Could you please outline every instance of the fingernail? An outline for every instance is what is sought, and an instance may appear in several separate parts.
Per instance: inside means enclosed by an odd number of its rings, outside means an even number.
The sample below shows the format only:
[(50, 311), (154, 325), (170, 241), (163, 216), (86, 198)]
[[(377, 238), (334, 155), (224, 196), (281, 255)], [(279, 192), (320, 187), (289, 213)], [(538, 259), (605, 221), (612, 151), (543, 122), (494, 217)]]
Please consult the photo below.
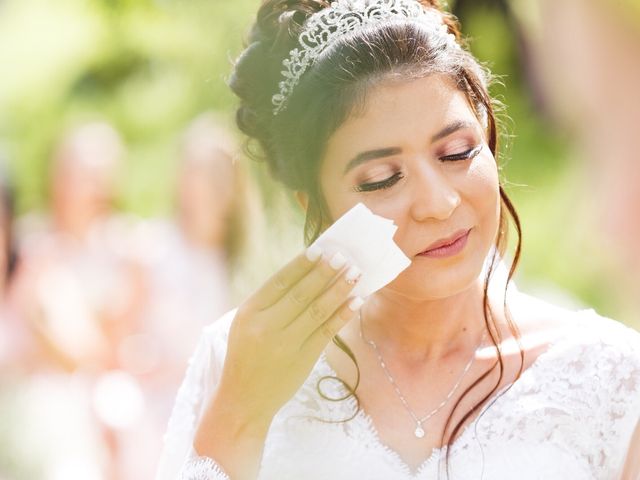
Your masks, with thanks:
[(358, 297), (354, 297), (348, 305), (349, 309), (355, 312), (356, 311), (360, 309), (364, 303), (364, 301), (361, 297), (357, 296)]
[(329, 263), (329, 264), (334, 270), (338, 270), (342, 268), (346, 263), (347, 261), (346, 257), (339, 252), (337, 252), (331, 259)]
[(357, 266), (353, 265), (347, 271), (345, 275), (345, 280), (350, 284), (354, 284), (358, 278), (361, 274), (361, 271)]
[(310, 245), (306, 250), (305, 255), (308, 260), (312, 262), (314, 262), (318, 260), (322, 255), (322, 249), (316, 245)]

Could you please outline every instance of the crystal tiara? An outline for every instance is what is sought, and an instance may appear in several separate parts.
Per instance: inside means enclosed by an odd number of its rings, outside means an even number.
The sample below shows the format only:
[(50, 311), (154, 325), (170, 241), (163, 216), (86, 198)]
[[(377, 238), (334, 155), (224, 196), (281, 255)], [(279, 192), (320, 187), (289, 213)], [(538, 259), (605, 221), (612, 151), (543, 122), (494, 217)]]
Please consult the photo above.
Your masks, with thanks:
[(281, 70), (282, 80), (278, 83), (279, 91), (272, 96), (273, 114), (276, 115), (286, 108), (287, 101), (302, 76), (315, 62), (322, 53), (339, 38), (354, 31), (383, 23), (395, 21), (408, 21), (423, 26), (433, 35), (448, 43), (458, 46), (454, 35), (448, 33), (447, 26), (443, 24), (441, 14), (435, 10), (423, 7), (417, 0), (337, 0), (328, 7), (312, 15), (308, 18), (298, 39), (299, 46), (290, 51), (289, 56), (281, 62), (285, 70)]

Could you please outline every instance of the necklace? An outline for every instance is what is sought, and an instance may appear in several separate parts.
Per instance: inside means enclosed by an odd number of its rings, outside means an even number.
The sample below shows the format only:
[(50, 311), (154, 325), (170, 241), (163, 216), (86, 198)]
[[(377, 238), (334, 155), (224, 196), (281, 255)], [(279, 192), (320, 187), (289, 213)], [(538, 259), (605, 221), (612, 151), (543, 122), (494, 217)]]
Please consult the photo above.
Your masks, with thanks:
[(454, 394), (458, 388), (462, 380), (474, 362), (477, 350), (482, 346), (486, 336), (486, 329), (483, 333), (482, 337), (471, 358), (463, 370), (457, 381), (444, 400), (434, 409), (422, 417), (418, 417), (410, 407), (405, 397), (387, 368), (383, 357), (378, 347), (374, 341), (365, 338), (362, 326), (362, 314), (359, 315), (360, 327), (360, 336), (364, 342), (371, 346), (377, 355), (379, 363), (388, 380), (393, 387), (396, 394), (416, 425), (414, 432), (415, 437), (422, 438), (426, 435), (422, 424), (432, 417), (444, 407)]

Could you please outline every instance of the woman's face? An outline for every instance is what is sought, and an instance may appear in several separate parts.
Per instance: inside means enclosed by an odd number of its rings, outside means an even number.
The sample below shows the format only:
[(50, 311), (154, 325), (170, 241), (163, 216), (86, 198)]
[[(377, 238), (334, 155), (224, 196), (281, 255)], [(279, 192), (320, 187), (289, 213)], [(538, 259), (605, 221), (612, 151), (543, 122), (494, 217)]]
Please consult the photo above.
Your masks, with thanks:
[[(382, 82), (368, 93), (365, 108), (348, 118), (329, 139), (320, 172), (320, 183), (332, 218), (336, 219), (360, 201), (376, 214), (393, 220), (398, 227), (394, 240), (413, 263), (384, 290), (420, 300), (443, 298), (459, 293), (469, 287), (480, 275), (485, 258), (495, 241), (499, 223), (500, 204), (497, 165), (487, 145), (483, 129), (464, 96), (446, 76), (433, 75), (422, 79)], [(466, 243), (460, 251), (446, 256), (427, 255), (423, 253), (440, 240), (453, 238), (468, 231)]]

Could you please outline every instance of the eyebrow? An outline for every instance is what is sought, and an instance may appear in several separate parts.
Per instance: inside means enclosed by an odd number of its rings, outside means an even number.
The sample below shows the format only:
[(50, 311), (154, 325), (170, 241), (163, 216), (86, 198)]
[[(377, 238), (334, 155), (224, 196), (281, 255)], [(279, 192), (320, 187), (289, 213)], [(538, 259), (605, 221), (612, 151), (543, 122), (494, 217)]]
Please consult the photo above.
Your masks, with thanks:
[(469, 128), (475, 128), (475, 123), (468, 121), (460, 120), (452, 123), (443, 128), (443, 129), (431, 137), (431, 144), (441, 139), (446, 137), (459, 130)]
[[(385, 148), (370, 150), (359, 153), (354, 158), (349, 161), (344, 170), (344, 174), (348, 173), (352, 169), (361, 164), (374, 159), (396, 155), (403, 152), (401, 147), (388, 147)], [(446, 137), (459, 130), (467, 128), (472, 128), (476, 125), (470, 121), (456, 121), (448, 125), (431, 137), (431, 144), (441, 139)]]
[(357, 166), (363, 163), (373, 159), (386, 157), (395, 155), (401, 153), (402, 149), (399, 147), (388, 147), (390, 148), (385, 148), (366, 151), (362, 152), (357, 155), (351, 160), (349, 162), (345, 168), (344, 175)]

